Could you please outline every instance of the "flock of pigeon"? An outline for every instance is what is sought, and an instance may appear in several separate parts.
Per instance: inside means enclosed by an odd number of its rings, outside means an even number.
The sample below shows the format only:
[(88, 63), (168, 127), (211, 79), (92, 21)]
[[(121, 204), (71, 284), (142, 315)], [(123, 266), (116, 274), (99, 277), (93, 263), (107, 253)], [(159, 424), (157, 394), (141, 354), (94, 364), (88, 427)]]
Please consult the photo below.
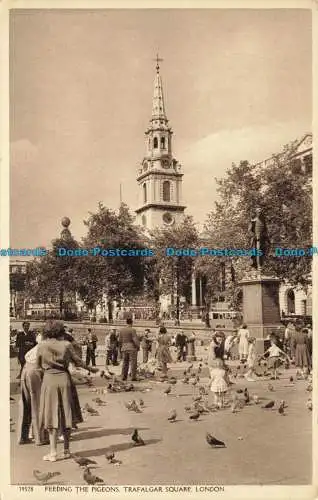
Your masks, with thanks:
[[(191, 384), (193, 388), (192, 403), (184, 406), (184, 410), (190, 421), (198, 421), (202, 415), (220, 411), (216, 405), (208, 403), (209, 387), (201, 383), (200, 377), (203, 367), (201, 362), (197, 370), (193, 370), (192, 363), (183, 373), (184, 377), (181, 381), (182, 384)], [(224, 407), (230, 408), (232, 413), (237, 413), (247, 405), (259, 405), (262, 399), (256, 394), (251, 395), (246, 387), (245, 389), (230, 390), (231, 398)], [(71, 457), (83, 471), (83, 480), (89, 485), (105, 482), (91, 472), (91, 467), (97, 465), (96, 461), (72, 453)], [(104, 388), (97, 388), (90, 382), (92, 392), (102, 394), (116, 392), (130, 392), (135, 390), (133, 384), (125, 384), (110, 372), (113, 380)], [(288, 406), (284, 400), (278, 401), (272, 399), (259, 407), (265, 411), (277, 411), (278, 415), (285, 416), (285, 411)], [(44, 485), (51, 479), (58, 476), (61, 472), (42, 472), (34, 469), (33, 475), (40, 484)], [(145, 405), (143, 399), (124, 401), (124, 405), (129, 412), (142, 413)], [(207, 431), (205, 438), (208, 445), (213, 448), (226, 448), (226, 444)], [(168, 397), (174, 394), (173, 388), (178, 382), (176, 377), (170, 377), (163, 392), (163, 396)], [(131, 435), (132, 446), (137, 447), (147, 445), (138, 432), (137, 427)], [(86, 402), (82, 410), (84, 418), (90, 416), (99, 416), (99, 411)], [(233, 379), (244, 377), (242, 367), (230, 368), (231, 385), (234, 385)], [(312, 375), (303, 376), (298, 371), (295, 376), (296, 380), (307, 379), (306, 392), (312, 392)], [(114, 451), (104, 455), (108, 464), (119, 465), (123, 464), (120, 460), (116, 459)], [(172, 424), (178, 422), (177, 410), (173, 408), (167, 416), (167, 420)], [(96, 396), (92, 401), (99, 407), (106, 406), (107, 402)], [(309, 396), (306, 406), (308, 410), (312, 412), (312, 400)], [(289, 379), (289, 384), (283, 387), (294, 387), (295, 381), (292, 376)], [(270, 381), (267, 388), (270, 393), (276, 392), (273, 385)], [(262, 376), (266, 378), (267, 374), (265, 361), (263, 368)], [(101, 373), (101, 377), (109, 379), (109, 374)], [(150, 390), (138, 387), (138, 392)], [(13, 425), (11, 418), (9, 426)], [(164, 383), (164, 378), (159, 381)]]

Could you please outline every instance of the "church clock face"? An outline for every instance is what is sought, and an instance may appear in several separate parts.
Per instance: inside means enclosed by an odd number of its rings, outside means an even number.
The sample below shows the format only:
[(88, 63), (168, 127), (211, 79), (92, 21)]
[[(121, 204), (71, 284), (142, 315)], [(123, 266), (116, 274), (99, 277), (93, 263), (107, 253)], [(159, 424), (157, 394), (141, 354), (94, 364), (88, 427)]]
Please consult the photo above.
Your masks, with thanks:
[(165, 212), (162, 217), (163, 221), (165, 225), (170, 225), (174, 224), (175, 220), (172, 214), (168, 212)]
[(170, 164), (169, 160), (165, 160), (167, 159), (161, 161), (161, 163), (163, 168), (170, 168)]

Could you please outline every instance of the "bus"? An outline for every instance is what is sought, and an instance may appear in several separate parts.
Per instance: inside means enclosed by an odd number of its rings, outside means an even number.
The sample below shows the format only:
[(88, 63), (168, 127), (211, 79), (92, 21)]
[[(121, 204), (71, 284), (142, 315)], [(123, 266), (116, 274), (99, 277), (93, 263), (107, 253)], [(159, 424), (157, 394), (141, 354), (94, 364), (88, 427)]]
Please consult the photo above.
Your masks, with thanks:
[(238, 311), (226, 310), (213, 310), (209, 312), (210, 327), (216, 329), (233, 329), (237, 328), (241, 325), (243, 318), (242, 313)]

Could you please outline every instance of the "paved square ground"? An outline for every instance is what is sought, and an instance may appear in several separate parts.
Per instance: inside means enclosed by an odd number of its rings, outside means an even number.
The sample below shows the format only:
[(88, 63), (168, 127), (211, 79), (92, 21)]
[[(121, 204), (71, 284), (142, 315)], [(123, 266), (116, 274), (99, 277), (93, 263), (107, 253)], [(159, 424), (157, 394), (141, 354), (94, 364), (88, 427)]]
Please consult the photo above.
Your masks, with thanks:
[[(173, 388), (171, 395), (167, 396), (163, 393), (168, 384), (154, 381), (135, 383), (137, 392), (108, 394), (100, 397), (107, 402), (107, 406), (98, 408), (100, 416), (89, 416), (74, 434), (71, 446), (72, 451), (97, 461), (98, 465), (94, 472), (108, 484), (215, 484), (232, 485), (239, 484), (276, 485), (311, 484), (312, 414), (305, 406), (310, 393), (306, 392), (307, 382), (301, 379), (293, 385), (288, 381), (291, 375), (295, 376), (295, 369), (283, 370), (280, 379), (272, 382), (275, 392), (268, 391), (268, 380), (259, 377), (255, 382), (248, 382), (239, 377), (230, 390), (247, 387), (251, 395), (256, 394), (264, 401), (259, 405), (252, 404), (233, 414), (229, 408), (202, 415), (197, 422), (190, 421), (184, 407), (192, 403), (193, 387), (182, 383), (182, 371), (190, 364), (186, 363), (171, 364), (170, 374), (177, 375), (178, 382)], [(48, 446), (38, 447), (32, 444), (18, 447), (16, 434), (11, 432), (11, 472), (13, 484), (36, 484), (32, 473), (35, 468), (44, 471), (61, 471), (58, 484), (85, 485), (81, 470), (72, 459), (53, 463), (44, 462), (41, 457), (48, 452)], [(285, 416), (280, 416), (276, 410), (271, 411), (263, 410), (260, 406), (273, 398), (278, 403), (283, 398), (288, 405)], [(204, 439), (207, 430), (226, 443), (226, 449), (211, 449)], [(129, 412), (123, 402), (133, 399), (144, 399), (145, 406), (141, 414)], [(92, 399), (97, 395), (86, 387), (78, 387), (82, 407), (87, 402), (94, 406)], [(136, 427), (146, 442), (146, 447), (132, 448), (131, 434)], [(120, 466), (108, 464), (104, 453), (114, 450), (117, 458), (123, 462)], [(173, 407), (178, 411), (178, 421), (172, 424), (166, 418)], [(11, 404), (11, 416), (16, 422), (18, 409), (16, 394), (15, 402)], [(202, 382), (208, 385), (208, 373), (206, 367), (203, 373)], [(96, 377), (95, 384), (99, 386), (104, 382)], [(213, 402), (212, 394), (208, 394), (209, 402)], [(146, 392), (137, 391), (146, 388), (151, 389)]]

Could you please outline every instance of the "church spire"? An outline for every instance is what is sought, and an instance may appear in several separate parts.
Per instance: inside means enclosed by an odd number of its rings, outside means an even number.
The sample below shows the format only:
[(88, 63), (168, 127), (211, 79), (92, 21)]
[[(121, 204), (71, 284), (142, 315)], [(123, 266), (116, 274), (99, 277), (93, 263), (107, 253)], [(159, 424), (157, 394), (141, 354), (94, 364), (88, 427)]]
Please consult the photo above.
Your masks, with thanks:
[(158, 53), (155, 62), (156, 60), (156, 74), (154, 84), (154, 90), (152, 106), (152, 116), (151, 121), (163, 120), (166, 122), (168, 121), (166, 116), (164, 102), (163, 89), (161, 77), (160, 72), (160, 68), (159, 63), (163, 61), (163, 59), (159, 58)]

